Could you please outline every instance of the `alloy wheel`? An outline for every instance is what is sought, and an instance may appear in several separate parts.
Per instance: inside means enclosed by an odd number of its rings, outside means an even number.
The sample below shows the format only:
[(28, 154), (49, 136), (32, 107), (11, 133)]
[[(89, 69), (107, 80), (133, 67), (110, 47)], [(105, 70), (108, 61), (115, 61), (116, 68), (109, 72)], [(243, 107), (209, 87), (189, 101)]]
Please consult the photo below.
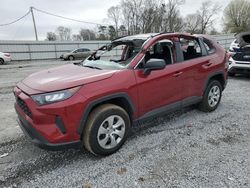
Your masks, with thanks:
[(101, 125), (98, 130), (97, 139), (100, 146), (104, 149), (112, 149), (116, 147), (122, 140), (125, 134), (125, 122), (121, 116), (116, 115), (112, 115), (105, 119), (101, 124)]

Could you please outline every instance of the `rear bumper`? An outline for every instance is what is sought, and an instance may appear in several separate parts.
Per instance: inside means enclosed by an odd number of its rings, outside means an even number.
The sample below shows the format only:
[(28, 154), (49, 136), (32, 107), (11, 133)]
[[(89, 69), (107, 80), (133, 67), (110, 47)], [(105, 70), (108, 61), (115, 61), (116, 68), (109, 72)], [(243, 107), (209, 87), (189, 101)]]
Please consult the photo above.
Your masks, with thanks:
[(32, 126), (18, 111), (15, 106), (18, 117), (17, 121), (20, 127), (26, 136), (29, 137), (34, 144), (43, 149), (52, 150), (59, 150), (71, 148), (80, 148), (81, 143), (79, 142), (81, 141), (68, 142), (57, 144), (52, 144), (47, 141), (36, 129), (32, 127)]

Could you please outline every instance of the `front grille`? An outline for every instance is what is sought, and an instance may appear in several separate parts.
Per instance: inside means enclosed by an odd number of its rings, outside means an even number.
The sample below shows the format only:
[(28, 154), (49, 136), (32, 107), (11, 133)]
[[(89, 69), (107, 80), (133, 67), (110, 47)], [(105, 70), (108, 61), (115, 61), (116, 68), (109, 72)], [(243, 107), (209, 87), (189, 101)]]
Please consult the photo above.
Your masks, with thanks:
[(32, 114), (30, 110), (26, 104), (21, 98), (17, 97), (17, 102), (18, 106), (22, 109), (24, 113), (30, 117), (32, 120)]

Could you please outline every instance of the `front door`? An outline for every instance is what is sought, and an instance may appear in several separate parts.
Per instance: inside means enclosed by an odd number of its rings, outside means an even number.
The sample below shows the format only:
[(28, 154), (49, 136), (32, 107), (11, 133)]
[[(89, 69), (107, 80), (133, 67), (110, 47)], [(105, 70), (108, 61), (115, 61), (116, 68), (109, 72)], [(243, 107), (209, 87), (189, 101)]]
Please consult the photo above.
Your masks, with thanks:
[[(170, 105), (169, 107), (178, 107), (181, 105), (181, 101), (183, 97), (182, 88), (185, 83), (185, 75), (182, 69), (182, 64), (178, 63), (173, 63), (173, 55), (172, 57), (173, 51), (171, 45), (166, 43), (164, 45), (160, 40), (153, 48), (149, 49), (145, 56), (143, 61), (147, 62), (151, 58), (161, 59), (165, 59), (166, 63), (166, 69), (153, 71), (148, 75), (143, 74), (143, 68), (135, 68), (135, 75), (137, 82), (138, 91), (139, 109), (140, 117), (148, 113), (150, 114)], [(161, 46), (168, 45), (169, 49), (169, 52), (165, 51), (163, 55), (162, 52)], [(155, 46), (160, 44), (161, 47), (156, 47)]]

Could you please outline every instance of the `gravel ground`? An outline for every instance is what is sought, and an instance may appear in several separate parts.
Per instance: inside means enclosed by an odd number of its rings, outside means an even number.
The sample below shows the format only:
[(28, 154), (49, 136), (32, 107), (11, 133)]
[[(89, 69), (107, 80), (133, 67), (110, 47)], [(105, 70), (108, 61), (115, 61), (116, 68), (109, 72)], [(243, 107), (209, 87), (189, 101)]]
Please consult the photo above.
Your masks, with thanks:
[[(209, 113), (203, 113), (191, 107), (163, 116), (156, 118), (133, 127), (131, 135), (126, 143), (116, 154), (103, 158), (95, 157), (83, 151), (77, 150), (70, 150), (53, 152), (42, 150), (31, 144), (21, 131), (16, 122), (16, 116), (13, 106), (14, 100), (12, 89), (16, 82), (33, 72), (66, 63), (61, 61), (48, 61), (44, 62), (31, 62), (0, 66), (0, 181), (0, 187), (221, 187), (250, 187), (250, 87), (250, 77), (237, 77), (229, 79), (228, 85), (223, 94), (221, 104), (215, 112)], [(4, 158), (1, 155), (8, 153)]]

